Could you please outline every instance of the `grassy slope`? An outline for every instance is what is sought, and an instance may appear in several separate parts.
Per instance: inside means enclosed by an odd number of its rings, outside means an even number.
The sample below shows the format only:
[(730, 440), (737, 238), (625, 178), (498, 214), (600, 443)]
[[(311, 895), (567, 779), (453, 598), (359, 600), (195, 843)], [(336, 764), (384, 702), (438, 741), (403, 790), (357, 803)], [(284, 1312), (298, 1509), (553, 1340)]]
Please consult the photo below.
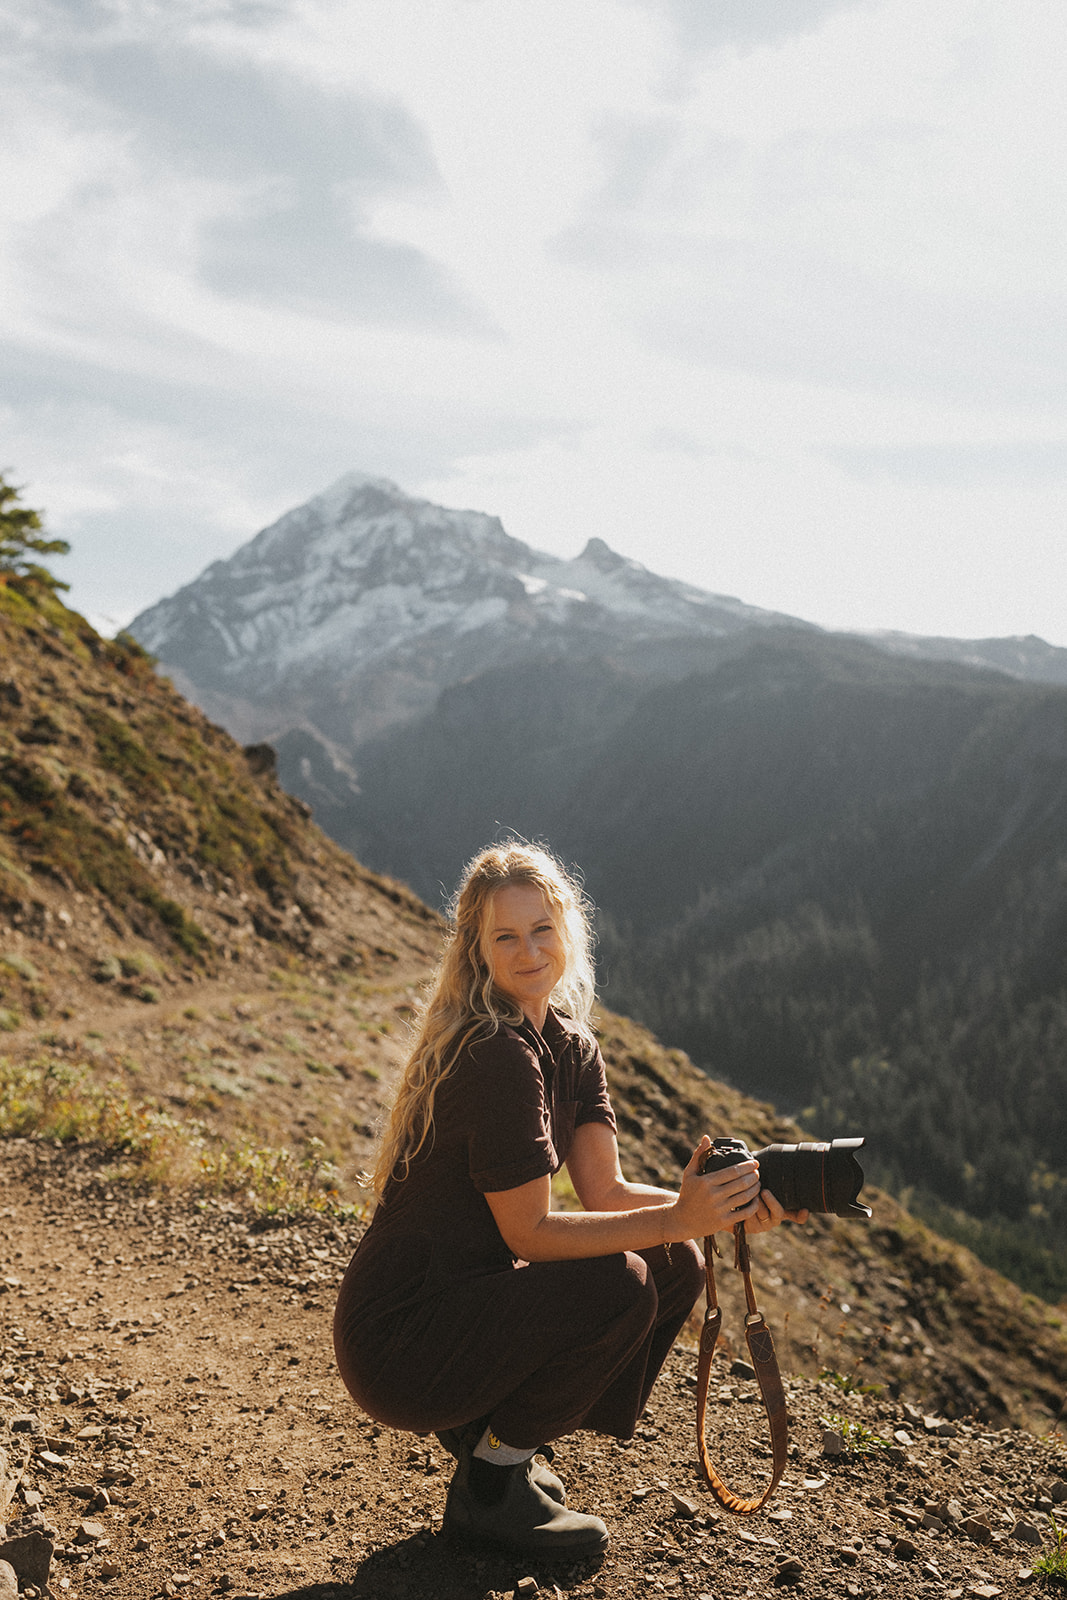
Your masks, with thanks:
[[(51, 600), (40, 611), (0, 588), (0, 1028), (0, 1128), (98, 1139), (133, 1176), (272, 1191), (263, 1144), (275, 1145), (309, 1168), (333, 1161), (341, 1196), (358, 1199), (357, 1177), (403, 1054), (406, 1026), (441, 935), (438, 919), (401, 886), (371, 874), (322, 835), (257, 762), (180, 697), (137, 650), (103, 641), (77, 616)], [(1048, 1425), (1067, 1390), (1067, 1344), (1060, 1317), (916, 1224), (889, 1198), (878, 1195), (873, 1226), (824, 1220), (759, 1241), (755, 1248), (757, 1280), (788, 1367), (811, 1371), (825, 1365), (859, 1381), (887, 1383), (946, 1407)], [(771, 1109), (704, 1078), (680, 1052), (664, 1050), (644, 1029), (606, 1012), (601, 1025), (628, 1172), (670, 1183), (703, 1129), (742, 1133), (755, 1145), (796, 1135)], [(733, 1274), (726, 1272), (727, 1329), (740, 1344), (742, 1316)]]

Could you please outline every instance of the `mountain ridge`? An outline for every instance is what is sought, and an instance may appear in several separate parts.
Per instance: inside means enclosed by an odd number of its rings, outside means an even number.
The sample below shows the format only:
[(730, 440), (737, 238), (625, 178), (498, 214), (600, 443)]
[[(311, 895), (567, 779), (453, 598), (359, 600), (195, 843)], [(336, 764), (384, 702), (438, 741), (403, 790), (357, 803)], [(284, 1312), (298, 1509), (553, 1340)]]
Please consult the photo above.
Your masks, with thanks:
[(724, 637), (744, 627), (802, 623), (655, 574), (594, 538), (570, 561), (541, 552), (508, 535), (498, 519), (482, 512), (449, 510), (408, 495), (387, 480), (349, 473), (320, 495), (285, 514), (224, 562), (215, 563), (176, 595), (139, 614), (129, 629), (206, 709), (223, 717), (242, 738), (270, 738), (297, 726), (311, 728), (350, 751), (380, 729), (426, 709), (443, 687), (491, 667), (558, 649), (581, 654), (623, 644), (681, 637)]
[[(389, 480), (354, 471), (276, 520), (224, 561), (215, 562), (191, 583), (139, 614), (129, 629), (164, 665), (184, 691), (243, 739), (274, 738), (296, 728), (313, 731), (345, 751), (428, 708), (439, 691), (482, 670), (553, 652), (585, 654), (656, 640), (726, 639), (747, 628), (790, 627), (827, 633), (809, 622), (659, 575), (592, 537), (574, 559), (557, 558), (514, 538), (487, 512), (444, 508), (405, 492)], [(956, 640), (886, 631), (854, 635), (891, 654), (991, 668), (1015, 677), (1067, 683), (1067, 652), (1036, 638)]]

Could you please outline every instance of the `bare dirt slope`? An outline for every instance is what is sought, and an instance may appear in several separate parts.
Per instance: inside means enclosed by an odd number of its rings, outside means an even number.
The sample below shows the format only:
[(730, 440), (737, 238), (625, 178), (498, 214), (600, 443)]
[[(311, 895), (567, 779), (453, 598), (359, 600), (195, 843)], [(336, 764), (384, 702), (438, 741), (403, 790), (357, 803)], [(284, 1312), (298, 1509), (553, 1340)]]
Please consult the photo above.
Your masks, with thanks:
[[(450, 1460), (435, 1440), (381, 1430), (351, 1407), (332, 1366), (329, 1336), (332, 1295), (358, 1229), (318, 1216), (274, 1226), (230, 1201), (200, 1202), (109, 1188), (92, 1154), (10, 1140), (1, 1150), (0, 1437), (16, 1487), (8, 1533), (53, 1550), (50, 1587), (54, 1596), (111, 1595), (126, 1600), (165, 1595), (396, 1596), (458, 1600), (532, 1592), (578, 1596), (755, 1595), (786, 1586), (808, 1595), (991, 1595), (1016, 1593), (1048, 1528), (1047, 1515), (1067, 1494), (1067, 1443), (961, 1421), (953, 1425), (902, 1402), (846, 1393), (829, 1381), (792, 1380), (793, 1459), (768, 1515), (742, 1520), (721, 1515), (697, 1479), (692, 1429), (694, 1356), (679, 1348), (628, 1446), (580, 1433), (562, 1443), (556, 1460), (575, 1505), (603, 1513), (613, 1533), (605, 1561), (557, 1568), (446, 1543), (439, 1533)], [(767, 1470), (762, 1413), (751, 1383), (722, 1365), (713, 1386), (714, 1453), (737, 1486), (754, 1488)], [(885, 1440), (865, 1454), (823, 1455), (826, 1426), (846, 1433), (845, 1418)]]

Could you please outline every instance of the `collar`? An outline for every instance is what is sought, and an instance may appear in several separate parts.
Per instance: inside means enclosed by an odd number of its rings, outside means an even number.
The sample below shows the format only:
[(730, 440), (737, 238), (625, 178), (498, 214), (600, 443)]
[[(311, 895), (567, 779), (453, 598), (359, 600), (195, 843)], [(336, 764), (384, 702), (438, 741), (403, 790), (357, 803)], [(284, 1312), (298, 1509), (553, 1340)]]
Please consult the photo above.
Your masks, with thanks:
[(550, 1004), (547, 1011), (544, 1026), (540, 1032), (526, 1016), (516, 1030), (532, 1045), (541, 1061), (553, 1067), (557, 1064), (563, 1046), (567, 1040), (567, 1033)]

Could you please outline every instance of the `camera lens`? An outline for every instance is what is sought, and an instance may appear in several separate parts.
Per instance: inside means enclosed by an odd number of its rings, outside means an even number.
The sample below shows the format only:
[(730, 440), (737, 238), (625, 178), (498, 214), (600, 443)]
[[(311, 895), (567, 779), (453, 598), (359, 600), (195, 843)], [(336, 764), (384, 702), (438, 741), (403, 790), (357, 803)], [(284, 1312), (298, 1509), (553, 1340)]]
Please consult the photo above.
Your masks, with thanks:
[(846, 1217), (871, 1217), (871, 1209), (856, 1203), (865, 1178), (855, 1153), (865, 1142), (863, 1138), (847, 1138), (825, 1143), (775, 1144), (753, 1152), (760, 1165), (761, 1186), (771, 1191), (788, 1212), (803, 1209)]

